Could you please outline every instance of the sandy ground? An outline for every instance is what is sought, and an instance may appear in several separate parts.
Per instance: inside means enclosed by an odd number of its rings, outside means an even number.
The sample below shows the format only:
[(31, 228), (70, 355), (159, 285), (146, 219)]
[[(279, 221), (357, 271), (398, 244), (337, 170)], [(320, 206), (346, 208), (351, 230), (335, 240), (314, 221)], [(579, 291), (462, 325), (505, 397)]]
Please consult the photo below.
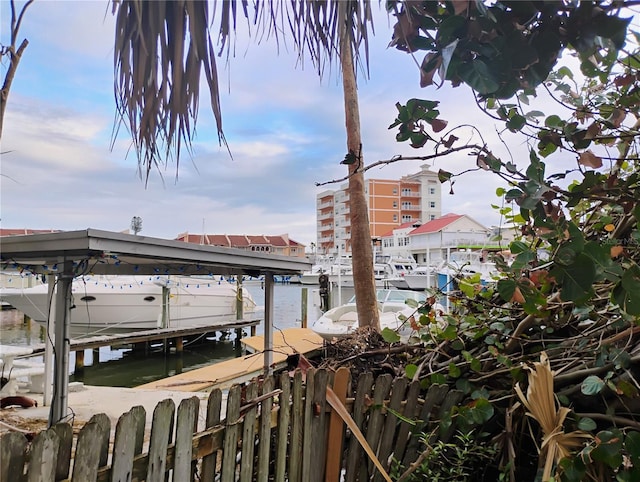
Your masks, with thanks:
[[(114, 430), (119, 417), (135, 406), (143, 406), (146, 412), (146, 432), (150, 431), (154, 407), (161, 401), (169, 398), (174, 400), (177, 409), (181, 400), (195, 396), (200, 399), (199, 422), (199, 429), (204, 426), (206, 412), (208, 393), (202, 392), (193, 392), (140, 389), (81, 385), (77, 391), (70, 391), (68, 402), (69, 411), (67, 421), (73, 424), (74, 428), (79, 428), (95, 414), (104, 413), (109, 417), (112, 423), (112, 431)], [(36, 432), (47, 427), (50, 407), (42, 405), (42, 394), (25, 393), (21, 395), (37, 400), (38, 406), (29, 408), (9, 407), (0, 410), (0, 434), (7, 430), (6, 424), (24, 430)], [(222, 414), (224, 414), (225, 407), (223, 398)]]

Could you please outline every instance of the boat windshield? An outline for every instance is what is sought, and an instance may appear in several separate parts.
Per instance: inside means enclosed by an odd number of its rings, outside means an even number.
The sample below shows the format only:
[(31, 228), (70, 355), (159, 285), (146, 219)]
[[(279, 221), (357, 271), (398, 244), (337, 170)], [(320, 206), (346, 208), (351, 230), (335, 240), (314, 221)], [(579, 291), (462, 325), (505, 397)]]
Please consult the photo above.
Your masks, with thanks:
[[(410, 299), (417, 301), (419, 303), (423, 303), (427, 301), (427, 295), (421, 292), (417, 292), (408, 290), (397, 290), (379, 289), (376, 294), (378, 302), (385, 303), (389, 302), (392, 303), (404, 303)], [(355, 294), (349, 301), (349, 303), (356, 303)]]

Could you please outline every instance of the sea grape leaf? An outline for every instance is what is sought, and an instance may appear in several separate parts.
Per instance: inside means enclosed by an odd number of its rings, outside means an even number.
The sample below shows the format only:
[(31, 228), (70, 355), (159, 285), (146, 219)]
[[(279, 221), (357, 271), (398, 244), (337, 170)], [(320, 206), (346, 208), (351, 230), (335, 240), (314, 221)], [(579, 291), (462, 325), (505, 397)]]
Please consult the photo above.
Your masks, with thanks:
[(573, 301), (577, 303), (583, 303), (590, 297), (593, 292), (592, 285), (596, 277), (596, 270), (593, 260), (583, 253), (577, 253), (571, 264), (567, 265), (556, 263), (550, 274), (557, 280), (561, 287), (561, 299), (564, 301)]
[(385, 327), (381, 332), (381, 334), (384, 340), (388, 343), (394, 343), (400, 341), (400, 337), (399, 334), (395, 331), (387, 327)]
[(581, 387), (581, 392), (585, 395), (594, 395), (600, 393), (605, 386), (605, 382), (599, 377), (595, 375), (590, 375), (582, 382)]
[(640, 267), (635, 264), (625, 271), (620, 280), (613, 289), (611, 297), (613, 302), (619, 305), (621, 309), (632, 316), (636, 316), (640, 315)]

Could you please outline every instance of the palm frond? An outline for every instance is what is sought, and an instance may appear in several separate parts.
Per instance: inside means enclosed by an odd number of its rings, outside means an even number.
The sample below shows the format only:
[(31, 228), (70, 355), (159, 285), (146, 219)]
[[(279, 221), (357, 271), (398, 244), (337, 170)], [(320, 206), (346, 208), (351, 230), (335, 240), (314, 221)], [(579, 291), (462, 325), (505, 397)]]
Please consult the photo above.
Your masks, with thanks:
[(217, 44), (219, 48), (217, 55), (229, 57), (234, 51), (232, 40), (240, 16), (257, 27), (253, 34), (259, 39), (273, 38), (278, 44), (287, 36), (291, 38), (301, 64), (308, 55), (320, 76), (324, 74), (326, 67), (338, 62), (341, 38), (345, 31), (352, 48), (356, 64), (365, 68), (368, 76), (369, 50), (368, 45), (369, 29), (374, 32), (370, 0), (294, 0), (290, 1), (230, 0), (214, 2), (210, 17), (209, 2), (197, 0), (112, 0), (112, 10), (116, 17), (114, 64), (117, 120), (112, 139), (112, 148), (121, 124), (125, 124), (132, 136), (133, 147), (137, 154), (141, 178), (148, 180), (151, 169), (174, 158), (179, 165), (181, 147), (191, 148), (198, 114), (200, 77), (203, 73), (208, 85), (219, 141), (228, 148), (222, 128), (222, 117), (214, 43), (211, 37), (211, 27), (217, 15), (219, 20)]
[[(132, 0), (121, 0), (113, 3), (116, 16), (116, 26), (114, 58), (116, 104), (119, 122), (125, 123), (132, 135), (133, 146), (138, 156), (140, 174), (147, 179), (152, 168), (163, 161), (174, 158), (178, 165), (182, 145), (190, 149), (198, 113), (200, 76), (203, 70), (210, 90), (212, 111), (215, 119), (220, 143), (226, 144), (223, 132), (215, 57), (210, 36), (207, 3), (193, 0), (154, 1)], [(114, 129), (113, 143), (118, 130)]]
[(529, 368), (528, 385), (526, 397), (517, 383), (515, 387), (516, 393), (527, 410), (527, 415), (536, 420), (540, 425), (543, 435), (540, 451), (540, 459), (544, 461), (544, 466), (542, 480), (546, 481), (550, 479), (554, 467), (561, 459), (570, 455), (574, 449), (581, 446), (585, 439), (591, 438), (590, 434), (580, 431), (564, 432), (563, 424), (570, 411), (566, 406), (558, 408), (553, 388), (553, 376), (547, 355), (543, 352), (540, 357), (540, 362), (533, 363), (533, 368)]

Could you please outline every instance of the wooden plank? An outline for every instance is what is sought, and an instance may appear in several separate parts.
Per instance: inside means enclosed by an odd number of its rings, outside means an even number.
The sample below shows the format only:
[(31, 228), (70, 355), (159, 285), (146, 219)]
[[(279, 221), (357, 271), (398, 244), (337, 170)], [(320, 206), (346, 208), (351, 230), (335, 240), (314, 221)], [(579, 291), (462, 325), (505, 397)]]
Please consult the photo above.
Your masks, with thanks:
[[(440, 420), (450, 413), (451, 409), (461, 401), (463, 397), (463, 393), (459, 390), (450, 390), (446, 398), (443, 402), (440, 409), (439, 416)], [(446, 428), (440, 424), (438, 432), (439, 440), (446, 443), (450, 440), (456, 429), (456, 424), (454, 419), (451, 424)]]
[[(255, 438), (255, 426), (257, 415), (257, 405), (251, 404), (248, 409), (244, 412), (243, 417), (242, 446), (241, 452), (240, 471), (240, 482), (251, 482), (253, 478)], [(257, 382), (252, 382), (247, 385), (246, 390), (246, 403), (249, 404), (259, 395), (259, 388)]]
[(19, 480), (22, 480), (22, 475), (25, 469), (27, 441), (26, 437), (22, 433), (14, 432), (9, 432), (0, 436), (0, 482), (12, 482), (19, 476)]
[(302, 457), (302, 443), (304, 431), (303, 414), (304, 416), (304, 398), (303, 400), (304, 388), (302, 378), (302, 374), (300, 370), (295, 371), (292, 390), (292, 411), (291, 434), (291, 439), (289, 447), (289, 480), (292, 482), (305, 482), (301, 480)]
[(111, 430), (111, 422), (108, 416), (103, 413), (92, 415), (88, 423), (96, 423), (100, 429), (100, 439), (95, 443), (99, 444), (100, 452), (99, 451), (98, 468), (107, 465), (109, 453), (109, 441)]
[[(383, 412), (384, 402), (388, 397), (393, 377), (389, 374), (384, 374), (377, 377), (374, 385), (373, 404), (369, 409), (369, 417), (366, 434), (366, 439), (369, 445), (376, 454), (378, 453), (379, 443), (384, 422), (384, 417)], [(373, 463), (370, 459), (367, 464), (368, 470), (368, 474), (372, 475), (376, 472)]]
[(173, 480), (186, 481), (193, 480), (192, 473), (192, 443), (193, 435), (196, 430), (200, 402), (198, 397), (193, 397), (182, 400), (179, 405), (177, 413), (175, 443), (175, 455), (173, 473)]
[(49, 429), (39, 433), (32, 442), (31, 447), (31, 452), (27, 482), (46, 482), (55, 480), (59, 444), (60, 440), (55, 430)]
[[(271, 448), (271, 415), (273, 404), (273, 398), (269, 397), (262, 401), (260, 409), (259, 437), (258, 454), (258, 464), (256, 478), (257, 482), (267, 482), (269, 479), (269, 472)], [(270, 375), (265, 378), (262, 387), (262, 394), (264, 395), (269, 393), (274, 390), (275, 384), (274, 376)]]
[[(340, 473), (342, 466), (344, 434), (344, 423), (341, 417), (333, 410), (331, 412), (328, 431), (326, 464), (325, 473), (325, 482), (333, 482), (339, 480)], [(339, 400), (344, 404), (346, 400), (350, 379), (350, 372), (348, 368), (344, 367), (340, 367), (334, 375), (333, 390), (336, 394)]]
[[(380, 440), (380, 447), (378, 453), (378, 458), (385, 470), (389, 471), (390, 463), (389, 458), (391, 454), (393, 445), (395, 441), (396, 429), (399, 424), (399, 418), (395, 415), (401, 413), (402, 409), (402, 404), (405, 399), (405, 394), (408, 381), (405, 377), (394, 379), (391, 390), (391, 396), (388, 407), (392, 410), (387, 410), (382, 433)], [(374, 477), (374, 481), (379, 482), (383, 480), (382, 474), (377, 471)]]
[(306, 374), (306, 386), (303, 412), (302, 417), (304, 428), (302, 442), (302, 468), (301, 473), (302, 481), (306, 482), (310, 481), (312, 476), (311, 472), (312, 462), (314, 455), (312, 451), (312, 444), (314, 435), (311, 429), (314, 409), (313, 402), (315, 383), (315, 369), (309, 368)]
[(222, 454), (222, 459), (221, 482), (235, 482), (236, 462), (238, 435), (238, 421), (240, 416), (241, 396), (241, 386), (235, 384), (229, 391), (227, 402), (227, 408), (225, 424), (226, 426), (224, 442)]
[[(220, 415), (222, 399), (222, 393), (220, 389), (215, 389), (209, 395), (207, 404), (206, 427), (208, 429), (214, 427), (220, 423)], [(213, 452), (212, 454), (204, 457), (202, 461), (202, 480), (207, 481), (213, 481), (216, 473), (217, 452)]]
[(134, 454), (138, 455), (142, 452), (144, 444), (145, 431), (146, 417), (146, 409), (142, 406), (135, 406), (130, 409), (132, 416), (132, 423), (136, 426), (135, 437), (135, 447)]
[[(366, 407), (365, 399), (370, 396), (371, 388), (373, 384), (373, 376), (369, 371), (359, 377), (355, 394), (355, 398), (353, 406), (353, 419), (357, 426), (364, 432), (363, 428), (364, 424)], [(345, 482), (356, 482), (359, 470), (359, 466), (363, 451), (357, 439), (352, 436), (349, 441), (346, 468)]]
[(133, 412), (127, 412), (120, 416), (116, 425), (116, 429), (113, 448), (111, 482), (131, 482), (133, 461), (135, 455), (136, 441), (136, 433), (137, 427), (135, 423)]
[(146, 481), (151, 482), (164, 482), (166, 470), (166, 460), (167, 448), (172, 439), (174, 420), (175, 404), (172, 399), (165, 399), (157, 404), (153, 413), (150, 439)]
[(79, 432), (75, 453), (72, 480), (74, 482), (84, 482), (96, 480), (103, 450), (104, 430), (104, 425), (98, 420), (87, 422)]
[[(202, 391), (212, 387), (225, 388), (233, 383), (247, 381), (263, 372), (263, 358), (258, 354), (253, 354), (232, 359), (138, 386), (135, 388), (189, 391)], [(279, 340), (274, 347), (273, 358), (273, 364), (284, 364), (288, 356), (294, 353), (306, 354), (322, 347), (322, 338), (311, 330), (303, 330), (299, 328), (290, 328), (273, 335)], [(263, 335), (241, 339), (247, 348), (262, 350), (264, 339)]]
[(419, 446), (421, 433), (427, 430), (433, 409), (441, 403), (445, 398), (449, 390), (447, 385), (441, 384), (431, 385), (428, 390), (419, 415), (420, 424), (416, 428), (413, 436), (410, 440), (403, 461), (403, 466), (408, 467), (411, 463), (415, 461), (419, 453)]
[[(418, 379), (411, 382), (408, 390), (403, 411), (403, 415), (406, 419), (415, 421), (418, 416), (418, 399), (421, 389), (420, 382)], [(404, 457), (405, 451), (414, 425), (406, 421), (401, 420), (393, 451), (393, 456), (396, 461), (402, 461)]]
[(279, 384), (281, 391), (278, 401), (278, 418), (277, 429), (276, 450), (275, 473), (275, 482), (285, 482), (286, 465), (289, 434), (289, 428), (291, 417), (291, 404), (290, 400), (291, 392), (291, 382), (289, 373), (284, 372), (280, 375)]
[(326, 397), (326, 392), (328, 384), (328, 373), (325, 369), (320, 369), (315, 372), (312, 405), (313, 414), (311, 428), (312, 437), (311, 452), (311, 476), (308, 480), (312, 482), (320, 482), (324, 480), (324, 476), (326, 457), (326, 450), (327, 440), (326, 436), (327, 422), (326, 410), (327, 406)]
[[(205, 326), (181, 328), (166, 328), (146, 330), (142, 330), (130, 333), (115, 335), (102, 335), (80, 339), (74, 339), (70, 340), (70, 351), (78, 351), (88, 349), (95, 349), (104, 346), (114, 346), (127, 345), (152, 341), (162, 340), (180, 337), (191, 336), (233, 329), (240, 329), (248, 327), (254, 327), (260, 324), (262, 320), (255, 318), (248, 318), (240, 320), (234, 320), (230, 322), (216, 323), (211, 325)], [(44, 352), (44, 344), (34, 346), (33, 354), (39, 354)]]
[[(288, 355), (296, 353), (301, 353), (305, 354), (323, 348), (323, 338), (309, 328), (288, 328), (283, 330), (274, 331), (273, 338), (273, 350), (282, 352)], [(260, 352), (264, 350), (264, 334), (245, 338), (240, 341), (247, 350), (254, 352)]]
[(61, 480), (69, 478), (70, 468), (70, 464), (72, 452), (73, 436), (73, 431), (71, 425), (68, 423), (57, 423), (52, 428), (56, 433), (60, 440), (58, 448), (58, 456), (55, 480)]

